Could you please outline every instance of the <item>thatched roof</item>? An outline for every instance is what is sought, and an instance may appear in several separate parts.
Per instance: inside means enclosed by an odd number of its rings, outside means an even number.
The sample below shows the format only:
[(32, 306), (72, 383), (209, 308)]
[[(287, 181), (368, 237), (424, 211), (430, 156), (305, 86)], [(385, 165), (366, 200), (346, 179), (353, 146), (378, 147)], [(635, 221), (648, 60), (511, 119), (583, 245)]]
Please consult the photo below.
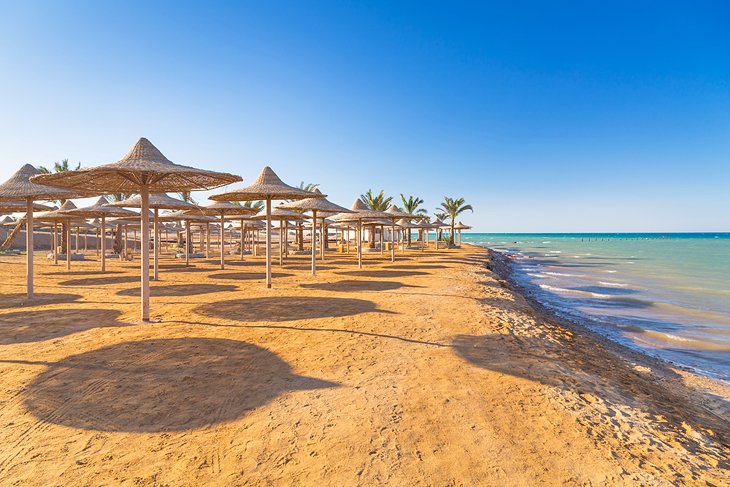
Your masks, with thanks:
[(216, 216), (224, 215), (225, 216), (237, 216), (246, 217), (258, 213), (259, 210), (256, 208), (239, 205), (226, 201), (219, 201), (209, 205), (197, 207), (187, 211), (188, 213), (201, 215)]
[(323, 195), (308, 191), (285, 184), (274, 172), (269, 166), (266, 166), (255, 180), (248, 186), (216, 195), (210, 196), (209, 199), (217, 201), (238, 201), (271, 200), (298, 199), (319, 197), (323, 197)]
[(70, 200), (66, 200), (62, 206), (59, 209), (39, 214), (34, 217), (37, 221), (44, 222), (64, 221), (74, 219), (79, 219), (83, 220), (85, 217), (69, 215), (66, 212), (77, 208), (75, 204)]
[(139, 218), (139, 214), (132, 211), (120, 208), (109, 206), (109, 201), (102, 195), (93, 205), (81, 208), (74, 209), (66, 211), (65, 213), (74, 217), (91, 218), (127, 217), (132, 218), (136, 217)]
[[(271, 210), (271, 220), (302, 220), (306, 218), (305, 216), (300, 213), (278, 207)], [(253, 220), (266, 220), (267, 218), (266, 214), (262, 213), (251, 218)]]
[(465, 230), (470, 229), (473, 227), (463, 224), (460, 220), (454, 227), (454, 229), (459, 230)]
[[(154, 209), (177, 210), (184, 210), (197, 208), (197, 205), (175, 198), (169, 196), (165, 193), (153, 193), (149, 195), (149, 208)], [(141, 208), (142, 205), (141, 196), (135, 196), (121, 201), (110, 203), (110, 206), (132, 208)]]
[(205, 223), (206, 222), (214, 222), (217, 220), (213, 217), (193, 214), (183, 211), (175, 211), (162, 214), (158, 216), (158, 221), (188, 221), (193, 222), (193, 221)]
[(120, 193), (137, 193), (145, 184), (151, 193), (174, 191), (206, 190), (241, 181), (241, 177), (231, 174), (204, 170), (172, 163), (147, 138), (140, 138), (127, 154), (120, 160), (114, 163), (71, 171), (35, 176), (32, 181), (97, 194)]
[(394, 218), (390, 214), (383, 212), (370, 209), (365, 204), (359, 197), (353, 203), (350, 208), (351, 211), (347, 213), (341, 213), (331, 216), (332, 220), (340, 222), (351, 221), (356, 221), (372, 219), (379, 219), (383, 218), (388, 219)]
[(62, 188), (50, 186), (39, 182), (34, 182), (30, 181), (31, 178), (41, 174), (39, 170), (29, 164), (25, 164), (12, 176), (6, 181), (0, 185), (0, 201), (7, 201), (22, 200), (30, 197), (35, 200), (47, 200), (66, 199), (81, 196), (78, 192)]
[[(0, 201), (0, 212), (9, 212), (11, 213), (26, 212), (27, 206), (25, 201)], [(33, 202), (32, 205), (34, 212), (39, 211), (51, 211), (55, 209), (49, 206), (43, 205), (39, 203)]]
[(420, 218), (419, 216), (406, 212), (402, 210), (395, 205), (390, 205), (388, 209), (384, 212), (389, 214), (393, 218), (399, 218), (411, 219)]
[(312, 192), (321, 195), (321, 197), (313, 198), (308, 198), (292, 202), (281, 204), (277, 208), (306, 211), (316, 211), (319, 213), (351, 213), (351, 211), (343, 207), (333, 203), (326, 199), (319, 189), (316, 189)]

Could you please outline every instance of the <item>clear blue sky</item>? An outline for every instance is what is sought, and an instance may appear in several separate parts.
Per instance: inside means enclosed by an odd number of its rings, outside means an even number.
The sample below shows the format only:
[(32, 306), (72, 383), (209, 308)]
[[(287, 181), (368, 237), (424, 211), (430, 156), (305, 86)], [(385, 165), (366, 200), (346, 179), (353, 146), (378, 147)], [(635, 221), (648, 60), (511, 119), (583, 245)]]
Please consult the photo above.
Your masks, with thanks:
[(730, 5), (721, 1), (534, 2), (372, 1), (148, 2), (0, 1), (0, 180), (5, 180), (21, 163), (49, 164), (64, 157), (91, 166), (119, 159), (139, 136), (146, 136), (175, 162), (238, 173), (250, 182), (267, 162), (289, 183), (318, 182), (333, 201), (346, 205), (368, 188), (422, 196), (432, 211), (444, 195), (464, 196), (477, 210), (462, 219), (481, 231), (730, 231)]

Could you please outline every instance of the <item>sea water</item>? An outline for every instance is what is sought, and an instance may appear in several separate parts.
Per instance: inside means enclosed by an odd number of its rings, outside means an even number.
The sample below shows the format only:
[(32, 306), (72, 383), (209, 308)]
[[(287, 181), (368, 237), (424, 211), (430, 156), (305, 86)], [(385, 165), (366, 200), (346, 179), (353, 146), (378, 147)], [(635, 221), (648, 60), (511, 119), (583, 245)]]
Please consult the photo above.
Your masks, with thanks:
[(462, 240), (511, 255), (514, 280), (544, 306), (565, 317), (584, 324), (596, 331), (629, 346), (723, 380), (730, 380), (730, 233), (634, 234), (481, 234), (463, 234)]

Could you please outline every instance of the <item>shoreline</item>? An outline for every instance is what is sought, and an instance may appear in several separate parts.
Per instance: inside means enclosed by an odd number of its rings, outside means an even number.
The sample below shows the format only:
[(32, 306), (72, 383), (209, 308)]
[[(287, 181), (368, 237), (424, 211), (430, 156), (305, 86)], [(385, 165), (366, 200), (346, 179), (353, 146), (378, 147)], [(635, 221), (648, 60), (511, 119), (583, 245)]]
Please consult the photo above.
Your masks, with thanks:
[(379, 255), (365, 254), (363, 269), (358, 271), (354, 254), (329, 254), (315, 277), (309, 276), (309, 256), (290, 256), (276, 270), (273, 290), (263, 286), (263, 256), (230, 257), (223, 272), (215, 259), (201, 259), (188, 267), (165, 254), (159, 281), (152, 284), (155, 323), (138, 321), (139, 262), (110, 261), (107, 274), (100, 274), (93, 254), (68, 270), (38, 257), (38, 300), (28, 303), (22, 298), (23, 274), (22, 256), (3, 256), (0, 269), (10, 277), (0, 284), (0, 292), (7, 296), (0, 309), (0, 426), (6, 439), (0, 447), (0, 483), (26, 485), (171, 484), (256, 485), (260, 484), (341, 485), (405, 484), (446, 485), (665, 485), (706, 482), (722, 485), (730, 481), (730, 428), (726, 419), (708, 410), (718, 401), (667, 365), (622, 358), (606, 343), (545, 316), (492, 270), (487, 248), (465, 245), (459, 249), (405, 252), (393, 262)]
[(472, 244), (467, 244), (488, 251), (489, 269), (499, 276), (511, 291), (517, 293), (530, 304), (536, 314), (543, 319), (556, 323), (571, 330), (582, 334), (614, 353), (620, 358), (637, 363), (643, 367), (667, 367), (681, 373), (692, 386), (704, 388), (705, 392), (717, 396), (717, 401), (709, 412), (722, 417), (718, 412), (730, 412), (730, 382), (703, 374), (693, 368), (679, 364), (637, 348), (633, 348), (604, 335), (577, 321), (562, 316), (555, 311), (544, 305), (525, 288), (516, 282), (512, 276), (513, 271), (510, 257), (506, 254), (498, 252), (491, 248)]

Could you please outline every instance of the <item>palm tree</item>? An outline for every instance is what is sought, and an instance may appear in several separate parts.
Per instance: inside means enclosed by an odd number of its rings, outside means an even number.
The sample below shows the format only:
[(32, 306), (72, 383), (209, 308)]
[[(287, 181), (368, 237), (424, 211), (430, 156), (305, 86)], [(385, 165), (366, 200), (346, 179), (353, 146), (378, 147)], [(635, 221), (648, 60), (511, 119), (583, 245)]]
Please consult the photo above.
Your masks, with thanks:
[[(361, 195), (360, 197), (367, 207), (373, 210), (383, 212), (389, 208), (393, 198), (385, 196), (384, 190), (382, 190), (376, 195), (370, 188), (366, 193)], [(375, 226), (374, 224), (370, 226), (370, 231), (369, 248), (375, 248)]]
[[(404, 210), (408, 213), (416, 215), (423, 215), (427, 214), (427, 210), (423, 208), (417, 208), (424, 203), (424, 200), (419, 197), (413, 196), (409, 196), (407, 200), (402, 192), (400, 195)], [(411, 233), (409, 230), (408, 235), (408, 245), (411, 246)], [(421, 234), (421, 230), (419, 230), (419, 235)]]
[[(67, 158), (54, 162), (53, 168), (53, 172), (57, 173), (60, 172), (64, 172), (72, 170), (69, 166), (69, 160)], [(62, 223), (61, 248), (66, 252), (70, 252), (69, 243), (67, 237), (67, 223)], [(42, 173), (49, 173), (52, 171), (44, 166), (38, 166), (38, 170)], [(57, 200), (60, 205), (62, 205), (67, 201), (64, 199)], [(78, 170), (81, 166), (80, 161), (73, 170)]]
[(457, 216), (462, 213), (468, 210), (473, 212), (473, 209), (471, 205), (465, 204), (465, 200), (463, 197), (459, 198), (452, 198), (445, 196), (444, 199), (439, 208), (442, 209), (445, 214), (450, 220), (450, 230), (449, 245), (454, 245), (454, 228)]
[(181, 200), (185, 201), (185, 202), (193, 204), (197, 204), (195, 200), (193, 199), (191, 191), (182, 191), (177, 193)]

